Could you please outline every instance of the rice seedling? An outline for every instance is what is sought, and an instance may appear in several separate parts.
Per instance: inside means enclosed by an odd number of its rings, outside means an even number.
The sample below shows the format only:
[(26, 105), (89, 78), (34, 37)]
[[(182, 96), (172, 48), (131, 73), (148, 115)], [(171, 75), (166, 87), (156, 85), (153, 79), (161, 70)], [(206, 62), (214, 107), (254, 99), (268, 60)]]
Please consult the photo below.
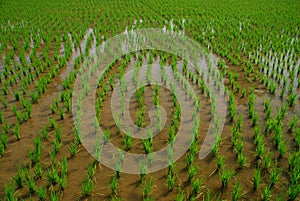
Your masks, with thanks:
[(19, 101), (21, 97), (21, 95), (19, 91), (16, 91), (14, 94), (16, 102), (17, 101)]
[(24, 183), (24, 173), (23, 168), (19, 167), (17, 173), (13, 178), (14, 181), (17, 187), (18, 188), (22, 188)]
[(125, 149), (126, 151), (130, 150), (130, 149), (132, 145), (132, 139), (129, 133), (128, 132), (125, 136), (124, 138), (123, 136), (123, 140), (125, 145)]
[(277, 148), (279, 152), (279, 157), (283, 157), (283, 156), (287, 151), (288, 150), (286, 142), (285, 143), (282, 139), (278, 144)]
[(63, 108), (60, 108), (60, 112), (59, 113), (61, 121), (62, 120), (64, 119), (65, 115)]
[[(9, 123), (5, 122), (4, 122), (2, 126), (2, 130), (4, 131), (4, 134), (8, 134), (9, 133), (11, 129), (11, 125)], [(3, 145), (5, 145), (7, 144), (3, 142), (5, 141), (2, 141)]]
[(67, 184), (67, 177), (65, 176), (61, 176), (63, 177), (60, 177), (58, 181), (58, 185), (60, 190), (64, 190), (66, 188)]
[(104, 141), (105, 143), (109, 142), (110, 138), (110, 134), (111, 135), (108, 129), (105, 129), (104, 132)]
[(20, 124), (18, 123), (16, 123), (14, 127), (14, 131), (13, 131), (15, 136), (18, 141), (21, 139), (20, 130)]
[(272, 171), (270, 173), (270, 187), (273, 187), (273, 184), (274, 186), (277, 181), (278, 181), (281, 174), (281, 170), (279, 169), (278, 168), (276, 162), (275, 164)]
[(62, 178), (63, 176), (67, 176), (68, 172), (68, 167), (67, 160), (64, 156), (61, 163), (60, 162), (61, 170), (61, 174)]
[(246, 88), (243, 88), (242, 91), (242, 98), (244, 98), (245, 97), (247, 92)]
[(17, 201), (18, 199), (18, 198), (14, 189), (14, 188), (12, 181), (9, 185), (5, 184), (5, 185), (4, 189), (5, 188), (4, 192), (5, 196), (5, 200), (13, 201)]
[(298, 119), (296, 115), (294, 115), (292, 120), (290, 122), (289, 120), (288, 127), (289, 131), (292, 132), (292, 130), (296, 127), (298, 123)]
[(203, 181), (198, 178), (192, 182), (192, 191), (193, 195), (197, 195), (199, 193), (201, 186), (202, 182)]
[(254, 112), (252, 116), (252, 125), (254, 128), (257, 124), (259, 120), (258, 117), (258, 113), (256, 112)]
[(191, 165), (188, 170), (188, 175), (190, 183), (196, 174), (197, 170), (195, 166)]
[(41, 140), (38, 136), (34, 141), (34, 149), (29, 151), (29, 157), (31, 161), (32, 165), (34, 165), (40, 160), (41, 154)]
[(219, 175), (222, 185), (223, 188), (227, 187), (227, 186), (231, 179), (234, 173), (234, 171), (232, 170), (223, 168), (223, 170), (222, 168), (219, 172)]
[(83, 180), (81, 188), (82, 188), (82, 192), (84, 196), (89, 196), (92, 192), (94, 188), (94, 184), (92, 180), (88, 178), (87, 178)]
[(150, 178), (144, 185), (142, 190), (142, 194), (144, 199), (150, 197), (152, 193), (152, 184), (153, 186), (152, 178)]
[(288, 95), (287, 98), (288, 104), (290, 107), (294, 106), (297, 96), (297, 94), (293, 93), (292, 93)]
[(32, 103), (37, 103), (39, 99), (39, 95), (35, 92), (31, 92), (30, 96), (31, 96)]
[(51, 117), (50, 119), (49, 117), (49, 122), (51, 130), (52, 129), (56, 129), (57, 127), (57, 123), (55, 119)]
[(39, 164), (41, 163), (37, 163), (35, 167), (34, 173), (35, 177), (33, 178), (37, 179), (41, 178), (43, 173), (43, 170), (41, 165)]
[(53, 185), (58, 184), (60, 178), (59, 173), (59, 172), (58, 168), (56, 164), (52, 163), (51, 168), (47, 170), (46, 174), (46, 178), (49, 183)]
[(190, 153), (188, 153), (185, 159), (186, 161), (187, 167), (190, 167), (192, 164), (195, 158), (195, 155)]
[(262, 159), (263, 157), (263, 155), (265, 151), (265, 144), (260, 140), (256, 146), (256, 154), (258, 159)]
[(60, 142), (56, 139), (55, 138), (52, 142), (53, 153), (56, 154), (59, 152), (62, 146), (62, 143)]
[(47, 186), (43, 186), (41, 187), (36, 189), (36, 194), (40, 201), (45, 201), (47, 196)]
[(266, 155), (263, 157), (263, 169), (266, 170), (267, 170), (271, 167), (272, 159), (271, 153), (268, 151), (264, 154)]
[(26, 177), (26, 178), (25, 182), (28, 189), (30, 193), (34, 193), (37, 187), (36, 186), (35, 182), (33, 178), (27, 174)]
[(170, 173), (167, 173), (166, 177), (168, 188), (169, 191), (173, 191), (175, 184), (176, 180), (176, 176), (169, 172)]
[(263, 200), (264, 201), (268, 201), (270, 199), (272, 191), (271, 192), (271, 187), (270, 186), (266, 186), (263, 191), (262, 201)]
[(239, 168), (241, 168), (245, 166), (247, 160), (245, 154), (244, 153), (240, 153), (239, 155), (238, 153), (238, 162)]
[(253, 181), (254, 189), (257, 190), (261, 181), (261, 175), (260, 170), (258, 167), (254, 172)]
[(218, 153), (217, 166), (217, 170), (220, 170), (224, 168), (224, 161), (225, 163), (224, 159), (225, 161), (224, 157), (225, 156), (223, 156), (219, 154)]
[(218, 138), (215, 142), (215, 143), (212, 148), (212, 156), (216, 156), (216, 155), (219, 151), (219, 147), (222, 141), (221, 138)]
[(111, 187), (112, 194), (116, 195), (117, 193), (117, 177), (114, 175), (110, 183), (110, 187)]
[(239, 182), (237, 182), (234, 187), (234, 188), (232, 196), (232, 201), (236, 201), (240, 199), (242, 195), (242, 190), (241, 186)]
[(46, 126), (42, 126), (41, 132), (42, 134), (42, 139), (44, 140), (48, 138), (48, 131)]
[(139, 161), (140, 175), (142, 183), (143, 182), (144, 182), (146, 174), (147, 168), (148, 170), (147, 163), (146, 165), (143, 161)]

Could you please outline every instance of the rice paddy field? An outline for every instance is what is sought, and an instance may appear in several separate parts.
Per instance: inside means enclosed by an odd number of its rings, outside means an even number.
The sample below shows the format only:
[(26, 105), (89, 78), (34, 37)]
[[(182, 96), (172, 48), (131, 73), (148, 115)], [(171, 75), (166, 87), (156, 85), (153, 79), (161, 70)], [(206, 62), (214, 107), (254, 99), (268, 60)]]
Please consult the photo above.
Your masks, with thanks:
[[(0, 0), (0, 200), (6, 201), (23, 200), (129, 200), (177, 200), (300, 200), (300, 68), (300, 0), (254, 0), (250, 1), (220, 0), (157, 0), (153, 1), (141, 0)], [(101, 78), (97, 80), (93, 105), (95, 115), (90, 126), (105, 131), (101, 139), (92, 138), (95, 134), (84, 135), (81, 129), (81, 116), (86, 113), (90, 102), (84, 103), (84, 97), (92, 90), (88, 84), (89, 80), (82, 72), (96, 50), (111, 52), (121, 47), (105, 48), (112, 37), (154, 28), (166, 35), (176, 35), (191, 40), (201, 48), (202, 52), (194, 51), (193, 68), (189, 59), (161, 49), (143, 49), (129, 52), (110, 62)], [(189, 147), (173, 161), (173, 157), (181, 147), (167, 148), (169, 158), (166, 165), (154, 171), (148, 171), (152, 164), (139, 163), (139, 169), (134, 173), (125, 170), (127, 152), (139, 155), (155, 153), (179, 139), (179, 130), (189, 136)], [(139, 138), (122, 129), (120, 117), (127, 113), (136, 129), (147, 129), (146, 138)], [(130, 80), (137, 86), (141, 78), (140, 73), (144, 73), (145, 84), (132, 92), (127, 108), (124, 100), (131, 86), (124, 81), (128, 72), (133, 72)], [(198, 157), (209, 132), (213, 133), (208, 155)], [(212, 86), (208, 84), (210, 77), (204, 77), (203, 67), (208, 67), (209, 74), (218, 75), (219, 81)], [(121, 150), (119, 156), (105, 154), (107, 144), (112, 144)], [(86, 139), (96, 142), (93, 151), (88, 148)], [(146, 39), (159, 44), (163, 43), (163, 37)], [(112, 105), (117, 100), (120, 113), (112, 111)], [(74, 89), (78, 84), (85, 92), (78, 95)], [(226, 113), (222, 119), (216, 117), (223, 108)], [(167, 86), (171, 79), (177, 81), (178, 85)], [(113, 163), (113, 169), (105, 164), (105, 160)], [(114, 99), (114, 91), (118, 91), (120, 98)], [(165, 109), (153, 112), (153, 106)], [(162, 81), (162, 85), (149, 83)], [(210, 129), (211, 122), (217, 129)], [(151, 163), (152, 158), (148, 156), (147, 161)], [(212, 92), (217, 90), (219, 97)], [(152, 134), (158, 129), (157, 135)]]

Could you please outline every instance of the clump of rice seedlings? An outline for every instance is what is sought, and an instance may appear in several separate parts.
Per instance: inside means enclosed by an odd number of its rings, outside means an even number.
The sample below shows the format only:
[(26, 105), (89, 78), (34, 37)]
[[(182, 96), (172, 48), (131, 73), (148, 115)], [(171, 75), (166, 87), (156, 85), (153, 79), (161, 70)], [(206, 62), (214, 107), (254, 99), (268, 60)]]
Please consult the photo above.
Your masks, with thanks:
[(62, 120), (63, 120), (65, 116), (65, 114), (63, 108), (60, 108), (60, 113), (59, 113), (61, 121)]
[(298, 120), (297, 115), (294, 115), (292, 120), (288, 123), (288, 128), (291, 133), (293, 129), (297, 126)]
[(256, 112), (254, 112), (252, 116), (252, 125), (254, 128), (257, 124), (259, 120), (258, 117), (258, 113)]
[(144, 149), (145, 153), (148, 154), (153, 152), (153, 138), (149, 137), (151, 138), (145, 139), (143, 139), (142, 142)]
[(283, 157), (283, 156), (287, 151), (288, 150), (287, 143), (285, 141), (281, 140), (281, 142), (280, 140), (277, 146), (277, 148), (279, 152), (279, 157)]
[(56, 129), (57, 127), (57, 123), (55, 119), (51, 117), (49, 119), (50, 128), (52, 129)]
[(116, 176), (118, 180), (120, 178), (121, 166), (121, 164), (122, 166), (121, 161), (117, 161), (115, 162)]
[(28, 173), (27, 171), (26, 175), (26, 179), (25, 182), (28, 189), (30, 193), (34, 193), (37, 187), (35, 183), (35, 181)]
[(266, 186), (263, 191), (263, 196), (262, 197), (263, 201), (268, 201), (270, 199), (271, 195), (271, 187), (270, 186)]
[(238, 162), (239, 168), (241, 168), (245, 166), (247, 160), (245, 155), (243, 154), (245, 153), (242, 153), (238, 154)]
[(143, 187), (142, 190), (143, 199), (151, 198), (152, 190), (152, 184), (153, 186), (152, 178), (151, 178), (146, 182), (145, 182)]
[(222, 168), (219, 172), (219, 175), (222, 185), (223, 188), (226, 188), (232, 177), (234, 173), (234, 171), (232, 170), (223, 168), (223, 170)]
[(147, 164), (142, 161), (139, 161), (140, 175), (142, 183), (143, 182), (144, 182), (146, 174), (148, 168)]
[(105, 143), (109, 142), (110, 138), (110, 134), (111, 135), (108, 129), (105, 129), (104, 132), (104, 141)]
[[(9, 133), (11, 129), (11, 125), (9, 123), (5, 122), (2, 126), (2, 128), (5, 134), (8, 134)], [(2, 131), (2, 133), (3, 133), (3, 132)], [(4, 144), (4, 143), (3, 142), (3, 144)]]
[(292, 93), (288, 95), (287, 98), (288, 104), (290, 107), (294, 106), (297, 96), (297, 94), (293, 93)]
[(5, 200), (13, 201), (17, 201), (18, 199), (18, 198), (14, 189), (14, 186), (12, 182), (8, 185), (6, 183), (5, 185), (4, 189), (5, 188), (4, 192), (5, 196)]
[(263, 157), (263, 169), (266, 170), (267, 170), (271, 167), (272, 159), (271, 153), (268, 151), (264, 154), (266, 155)]
[(186, 200), (186, 196), (183, 190), (181, 189), (179, 189), (179, 193), (178, 191), (175, 201), (185, 201)]
[(21, 95), (19, 91), (16, 91), (14, 94), (16, 102), (17, 101), (19, 101), (21, 97)]
[(261, 175), (260, 170), (258, 167), (254, 172), (253, 181), (254, 189), (257, 190), (261, 181)]
[(289, 167), (290, 181), (288, 187), (288, 196), (290, 200), (296, 200), (297, 196), (300, 194), (299, 181), (299, 175), (300, 159), (299, 155), (300, 153), (298, 150), (297, 152), (293, 152), (293, 153), (289, 158)]
[(21, 139), (20, 130), (20, 124), (18, 123), (16, 123), (14, 127), (14, 130), (13, 131), (15, 136), (18, 141)]
[(245, 97), (247, 92), (246, 88), (243, 88), (242, 91), (242, 98), (244, 98)]
[(202, 182), (203, 181), (198, 178), (196, 179), (192, 182), (192, 192), (194, 196), (198, 194), (200, 190)]
[(272, 171), (270, 173), (270, 187), (271, 187), (278, 181), (281, 174), (281, 170), (278, 168), (276, 162), (275, 164)]
[(254, 107), (255, 95), (252, 89), (250, 93), (249, 92), (248, 101), (248, 112), (249, 118), (253, 118), (252, 117), (254, 114), (254, 110), (255, 112)]
[(34, 173), (35, 175), (35, 179), (38, 179), (42, 177), (43, 172), (42, 165), (41, 167), (40, 163), (37, 163), (35, 167)]
[(190, 183), (196, 174), (197, 170), (195, 166), (191, 165), (188, 170), (188, 175)]
[(32, 93), (31, 91), (30, 97), (31, 95), (32, 103), (37, 103), (39, 99), (39, 94), (33, 91)]
[(258, 138), (256, 148), (256, 154), (258, 159), (262, 159), (263, 157), (263, 155), (265, 151), (265, 145), (263, 141), (262, 142), (263, 136), (264, 135), (259, 135), (262, 137)]
[(219, 151), (219, 147), (222, 141), (222, 140), (219, 136), (218, 138), (215, 142), (212, 149), (212, 156), (216, 156), (216, 155)]
[(99, 164), (101, 158), (102, 152), (102, 146), (99, 140), (96, 141), (96, 142), (94, 155), (93, 155), (95, 159), (95, 163), (98, 164)]
[(36, 189), (36, 194), (40, 201), (45, 201), (47, 196), (47, 185), (46, 187), (45, 185), (41, 187)]
[(60, 144), (62, 141), (62, 135), (61, 131), (59, 127), (58, 126), (55, 130), (55, 138)]
[(47, 170), (46, 177), (47, 181), (51, 184), (53, 185), (58, 184), (60, 178), (59, 173), (59, 171), (57, 165), (58, 164), (52, 163), (51, 168)]
[(19, 167), (17, 173), (13, 178), (14, 181), (17, 187), (18, 188), (19, 188), (23, 187), (24, 181), (24, 173), (23, 168)]
[(59, 152), (61, 147), (62, 147), (62, 143), (60, 142), (56, 139), (55, 138), (52, 142), (53, 153), (56, 154)]
[(128, 151), (129, 151), (132, 145), (132, 138), (130, 133), (127, 133), (123, 139), (125, 146), (125, 150)]
[(224, 156), (223, 156), (219, 154), (218, 153), (217, 166), (217, 170), (222, 170), (224, 167)]
[(195, 154), (189, 153), (188, 153), (185, 159), (187, 166), (188, 167), (190, 167), (192, 164), (195, 158)]
[(63, 158), (60, 164), (61, 168), (61, 176), (67, 176), (68, 172), (68, 166), (66, 157), (63, 157)]
[(116, 195), (117, 193), (117, 177), (114, 175), (110, 183), (111, 191), (112, 189), (112, 194)]
[(34, 165), (40, 160), (41, 152), (41, 140), (38, 136), (34, 141), (34, 149), (29, 151), (29, 157), (31, 161), (32, 165)]
[(82, 192), (85, 197), (89, 196), (92, 192), (94, 188), (94, 184), (92, 180), (89, 178), (85, 178), (87, 179), (84, 179), (82, 183), (82, 187), (80, 188), (82, 188)]
[(44, 140), (48, 138), (48, 134), (47, 127), (46, 126), (42, 126), (41, 132), (42, 134), (42, 139)]
[(173, 191), (175, 185), (176, 179), (176, 175), (175, 175), (169, 171), (166, 176), (167, 183), (169, 191)]
[(241, 186), (239, 182), (237, 182), (234, 187), (234, 188), (232, 196), (232, 201), (236, 201), (240, 199), (242, 195), (242, 190)]

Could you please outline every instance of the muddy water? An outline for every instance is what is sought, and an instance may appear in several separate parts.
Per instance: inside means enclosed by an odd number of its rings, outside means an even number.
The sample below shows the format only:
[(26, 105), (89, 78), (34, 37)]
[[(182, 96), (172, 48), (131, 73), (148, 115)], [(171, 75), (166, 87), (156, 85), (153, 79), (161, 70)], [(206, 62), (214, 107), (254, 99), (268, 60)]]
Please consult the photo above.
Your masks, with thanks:
[[(197, 166), (197, 177), (204, 179), (205, 186), (202, 190), (204, 193), (208, 187), (214, 192), (222, 192), (222, 199), (230, 199), (234, 184), (239, 179), (244, 193), (243, 199), (248, 200), (255, 198), (260, 198), (262, 190), (252, 191), (252, 183), (253, 169), (256, 165), (255, 156), (255, 148), (253, 144), (253, 128), (247, 112), (247, 97), (241, 98), (240, 91), (236, 96), (238, 114), (242, 114), (243, 118), (242, 134), (245, 145), (244, 148), (248, 161), (246, 167), (239, 169), (237, 165), (236, 152), (232, 149), (231, 138), (231, 128), (232, 124), (226, 120), (222, 135), (223, 141), (220, 147), (220, 153), (226, 158), (226, 167), (235, 170), (235, 176), (230, 183), (227, 190), (222, 190), (218, 172), (215, 171), (216, 165), (216, 159), (210, 156), (202, 160), (196, 159), (193, 164)], [(72, 63), (77, 56), (86, 48), (84, 42), (80, 47), (81, 50), (73, 50), (72, 61), (68, 63), (67, 68), (59, 72), (59, 76), (51, 81), (47, 89), (47, 94), (43, 95), (39, 103), (33, 106), (33, 118), (21, 126), (22, 132), (22, 139), (18, 142), (10, 142), (4, 158), (0, 160), (0, 189), (3, 189), (3, 182), (6, 182), (17, 171), (17, 166), (28, 162), (27, 151), (32, 148), (32, 140), (41, 126), (47, 124), (48, 117), (51, 116), (49, 106), (62, 90), (61, 83), (63, 78), (67, 76), (70, 69), (72, 69)], [(175, 200), (179, 187), (185, 190), (185, 192), (191, 191), (191, 185), (188, 180), (185, 160), (185, 156), (182, 156), (175, 165), (177, 176), (175, 188), (173, 192), (168, 191), (165, 177), (167, 169), (152, 173), (146, 176), (146, 180), (153, 177), (153, 200)], [(92, 163), (93, 159), (85, 150), (82, 146), (79, 152), (74, 158), (68, 160), (69, 171), (68, 180), (68, 185), (63, 194), (63, 200), (74, 200), (81, 196), (81, 182), (86, 172), (86, 166)], [(138, 200), (142, 199), (142, 186), (139, 175), (121, 174), (121, 178), (118, 182), (117, 193), (125, 200)], [(265, 96), (274, 98), (274, 95), (270, 95), (265, 87), (257, 81), (250, 83), (245, 79), (245, 73), (241, 72), (240, 68), (235, 66), (229, 66), (230, 70), (239, 73), (238, 83), (241, 83), (241, 88), (248, 88), (253, 84), (256, 89), (256, 95), (255, 108), (261, 119), (262, 131), (264, 124), (263, 101)], [(104, 166), (99, 166), (96, 170), (95, 179), (96, 183), (94, 191), (92, 195), (95, 200), (99, 200), (110, 199), (110, 182), (114, 172)], [(204, 138), (209, 126), (210, 118), (210, 102), (200, 91), (196, 86), (195, 89), (201, 100), (201, 109), (200, 113), (201, 121), (201, 126), (199, 144), (203, 142)], [(72, 138), (72, 117), (66, 114), (66, 120), (58, 122), (65, 136), (64, 145), (58, 157), (68, 156), (67, 146), (70, 145)], [(115, 132), (114, 122), (109, 105), (111, 100), (108, 98), (104, 103), (102, 114), (105, 118), (102, 122), (104, 126), (110, 127), (112, 132)], [(170, 100), (170, 93), (163, 88), (159, 90), (162, 95), (160, 100), (161, 104), (168, 110), (170, 116), (172, 116), (172, 106)], [(164, 129), (155, 140), (155, 150), (165, 146), (168, 134), (168, 130)], [(152, 104), (153, 88), (147, 88), (145, 92), (145, 96), (146, 112)], [(287, 163), (287, 158), (285, 157), (279, 162), (285, 172), (280, 178), (280, 183), (286, 184), (288, 179), (286, 175)], [(266, 136), (265, 140), (267, 148), (271, 151), (277, 154), (272, 140), (272, 136)], [(133, 144), (134, 147), (132, 151), (139, 153), (143, 150), (142, 143), (138, 142)], [(132, 100), (130, 110), (132, 118), (135, 116), (136, 100)], [(112, 138), (116, 145), (122, 144), (122, 139), (117, 135), (113, 135)], [(280, 184), (276, 184), (273, 193), (279, 192), (286, 187)], [(44, 154), (42, 160), (47, 168), (49, 165), (49, 155)], [(298, 103), (296, 108), (289, 108), (288, 114), (299, 113)], [(271, 103), (273, 107), (280, 106), (282, 102), (275, 98)], [(46, 142), (43, 146), (43, 151), (51, 150), (50, 142)], [(263, 185), (267, 185), (269, 174), (263, 173)], [(133, 67), (137, 60), (132, 57), (130, 66)], [(285, 136), (290, 142), (293, 136)], [(159, 63), (159, 59), (154, 59), (154, 63)], [(198, 198), (203, 200), (203, 193)], [(148, 61), (145, 57), (144, 64)], [(147, 124), (149, 119), (145, 118)], [(179, 61), (178, 69), (181, 65)]]
[[(51, 115), (50, 106), (54, 101), (55, 99), (59, 99), (59, 94), (64, 90), (61, 84), (63, 80), (68, 74), (70, 70), (74, 65), (74, 61), (78, 52), (73, 52), (72, 55), (71, 60), (67, 62), (66, 68), (59, 70), (58, 76), (52, 79), (50, 84), (48, 84), (46, 92), (44, 95), (42, 95), (38, 103), (33, 105), (32, 112), (32, 118), (25, 123), (20, 125), (21, 135), (21, 140), (17, 141), (13, 140), (14, 136), (10, 136), (10, 142), (7, 149), (6, 149), (4, 157), (0, 159), (0, 165), (1, 169), (0, 174), (0, 189), (4, 189), (4, 183), (7, 183), (12, 176), (17, 172), (17, 168), (24, 164), (29, 163), (28, 151), (33, 148), (33, 140), (43, 125), (48, 125), (48, 119)], [(87, 42), (85, 41), (81, 43), (81, 47), (86, 47), (83, 45)]]

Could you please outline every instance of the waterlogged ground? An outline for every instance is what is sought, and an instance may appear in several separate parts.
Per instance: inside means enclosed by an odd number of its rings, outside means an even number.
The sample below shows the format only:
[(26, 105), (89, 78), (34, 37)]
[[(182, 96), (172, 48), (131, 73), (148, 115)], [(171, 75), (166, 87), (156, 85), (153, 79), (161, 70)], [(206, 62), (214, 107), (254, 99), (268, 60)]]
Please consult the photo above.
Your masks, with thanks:
[[(281, 32), (271, 31), (274, 24), (266, 26), (267, 33), (274, 33), (282, 36), (278, 43), (283, 44), (276, 52), (267, 46), (268, 42), (262, 40), (260, 45), (250, 41), (256, 49), (249, 49), (245, 42), (237, 36), (236, 48), (241, 52), (238, 57), (233, 47), (221, 52), (229, 44), (233, 43), (229, 36), (224, 42), (220, 31), (227, 23), (234, 36), (236, 27), (246, 35), (249, 31), (255, 37), (260, 35), (255, 32), (251, 32), (251, 28), (259, 25), (246, 19), (243, 14), (233, 12), (242, 8), (246, 9), (245, 14), (257, 17), (255, 13), (249, 11), (247, 5), (234, 2), (232, 12), (226, 4), (214, 13), (220, 18), (214, 18), (212, 12), (220, 5), (199, 3), (192, 1), (181, 7), (180, 2), (172, 1), (177, 12), (173, 11), (168, 2), (150, 3), (131, 1), (88, 3), (86, 7), (79, 1), (48, 4), (53, 8), (52, 19), (47, 18), (45, 14), (38, 12), (37, 16), (30, 14), (30, 9), (46, 8), (40, 2), (32, 8), (30, 2), (20, 4), (20, 16), (9, 16), (6, 11), (1, 21), (3, 38), (0, 42), (1, 101), (0, 106), (3, 119), (1, 123), (1, 144), (7, 139), (6, 146), (0, 160), (0, 200), (9, 200), (13, 197), (26, 200), (43, 200), (43, 194), (48, 201), (57, 198), (61, 200), (145, 200), (149, 199), (156, 200), (231, 200), (235, 196), (242, 200), (299, 200), (299, 178), (295, 184), (294, 176), (299, 174), (299, 170), (291, 168), (291, 156), (298, 156), (300, 134), (298, 118), (300, 113), (299, 94), (299, 35), (292, 25), (298, 14), (293, 11), (300, 5), (296, 3), (293, 9), (289, 6), (285, 9), (296, 15), (291, 18), (290, 26), (285, 26), (280, 17), (278, 25)], [(131, 70), (145, 66), (151, 71), (151, 66), (160, 65), (165, 59), (166, 76), (170, 79), (174, 77), (173, 68), (175, 59), (178, 71), (191, 86), (201, 104), (198, 112), (200, 123), (194, 150), (189, 149), (174, 165), (146, 175), (143, 181), (140, 174), (129, 174), (121, 172), (118, 179), (117, 172), (99, 163), (89, 154), (76, 135), (72, 110), (68, 111), (68, 99), (66, 94), (72, 94), (74, 79), (70, 78), (77, 73), (87, 55), (97, 47), (103, 52), (108, 38), (119, 33), (128, 33), (136, 28), (160, 28), (166, 33), (178, 32), (191, 38), (210, 52), (214, 59), (222, 62), (216, 62), (226, 90), (223, 96), (226, 100), (227, 114), (217, 150), (203, 159), (198, 159), (198, 153), (204, 141), (213, 117), (213, 98), (209, 97), (209, 88), (201, 86), (202, 74), (191, 68), (184, 74), (184, 60), (166, 53), (147, 50), (127, 55), (128, 61), (124, 66), (125, 56), (116, 61), (97, 89), (96, 101), (101, 99), (101, 105), (94, 106), (99, 112), (100, 127), (110, 133), (110, 140), (115, 146), (126, 149), (124, 141), (125, 133), (118, 131), (111, 107), (113, 88), (110, 80), (113, 75), (113, 83), (117, 85), (121, 67), (125, 69), (125, 74)], [(159, 105), (163, 107), (167, 116), (164, 128), (153, 138), (153, 151), (157, 151), (167, 146), (170, 138), (170, 126), (174, 124), (175, 109), (172, 92), (165, 87), (159, 87)], [(19, 121), (14, 108), (22, 113), (26, 110), (21, 102), (27, 100), (33, 102), (31, 95), (32, 91), (38, 92), (38, 81), (48, 76), (51, 80), (47, 83), (45, 92), (40, 95), (37, 103), (32, 103), (31, 119)], [(147, 85), (144, 90), (142, 103), (144, 108), (142, 127), (150, 125), (149, 111), (154, 104), (155, 86)], [(138, 111), (142, 108), (136, 94), (130, 99), (129, 114), (135, 123), (138, 119)], [(142, 140), (133, 138), (129, 152), (139, 154), (146, 153)], [(29, 153), (34, 150), (34, 142), (38, 136), (41, 140), (39, 161), (33, 163)], [(231, 170), (233, 175), (226, 186), (222, 185), (220, 178), (225, 170)], [(192, 110), (189, 121), (179, 121), (180, 126), (185, 133), (191, 132)], [(260, 179), (258, 189), (254, 189), (254, 174), (260, 169)], [(23, 80), (32, 73), (33, 81), (26, 84), (25, 89), (27, 93), (23, 93)], [(0, 10), (13, 8), (18, 2), (0, 4)], [(254, 112), (250, 118), (249, 108), (251, 96), (254, 96)], [(237, 143), (234, 143), (234, 130), (241, 122)], [(53, 73), (53, 69), (61, 64), (55, 57), (66, 58), (66, 62)], [(282, 12), (280, 2), (278, 6), (269, 8), (275, 13)], [(89, 194), (84, 185), (87, 178), (91, 185)], [(35, 66), (46, 66), (37, 76)], [(270, 100), (270, 113), (268, 118), (265, 103)], [(67, 173), (63, 174), (62, 163), (67, 160)], [(202, 67), (207, 64), (199, 55), (198, 62)], [(162, 71), (154, 71), (153, 77), (161, 77)], [(202, 24), (206, 17), (212, 19), (211, 24)], [(176, 178), (172, 186), (166, 175)], [(54, 154), (57, 141), (61, 141), (59, 150)], [(196, 172), (192, 179), (188, 179), (193, 167)], [(178, 90), (178, 96), (186, 96), (184, 90)], [(17, 91), (21, 92), (21, 98), (17, 101), (15, 95)], [(263, 147), (261, 159), (258, 155), (258, 147)], [(289, 105), (292, 94), (296, 96), (293, 104)], [(262, 3), (253, 10), (268, 7)], [(234, 15), (241, 15), (243, 22), (235, 19)], [(72, 157), (70, 150), (73, 146), (77, 149)], [(245, 159), (244, 163), (239, 165), (241, 154)], [(18, 140), (16, 128), (18, 123), (20, 136)], [(29, 48), (22, 50), (27, 39)], [(221, 10), (227, 10), (229, 21)], [(52, 175), (57, 175), (59, 179), (53, 182)], [(193, 99), (186, 98), (187, 103), (193, 104)], [(182, 111), (191, 111), (189, 104)], [(194, 155), (190, 167), (187, 161)], [(291, 122), (296, 118), (295, 124), (291, 130)], [(272, 18), (272, 14), (267, 14), (266, 20)], [(197, 190), (195, 191), (197, 181), (201, 181)], [(149, 193), (145, 194), (149, 180)], [(236, 111), (231, 122), (232, 110)], [(222, 26), (215, 24), (219, 19)], [(21, 179), (18, 187), (18, 174)], [(16, 83), (10, 84), (14, 77)], [(229, 97), (234, 97), (233, 104)], [(255, 134), (260, 127), (259, 135)], [(287, 35), (288, 30), (293, 37)], [(51, 65), (45, 65), (51, 60)], [(276, 169), (279, 173), (276, 179)], [(101, 96), (106, 89), (105, 96)], [(44, 58), (45, 51), (48, 56)], [(48, 42), (46, 35), (50, 37)]]

